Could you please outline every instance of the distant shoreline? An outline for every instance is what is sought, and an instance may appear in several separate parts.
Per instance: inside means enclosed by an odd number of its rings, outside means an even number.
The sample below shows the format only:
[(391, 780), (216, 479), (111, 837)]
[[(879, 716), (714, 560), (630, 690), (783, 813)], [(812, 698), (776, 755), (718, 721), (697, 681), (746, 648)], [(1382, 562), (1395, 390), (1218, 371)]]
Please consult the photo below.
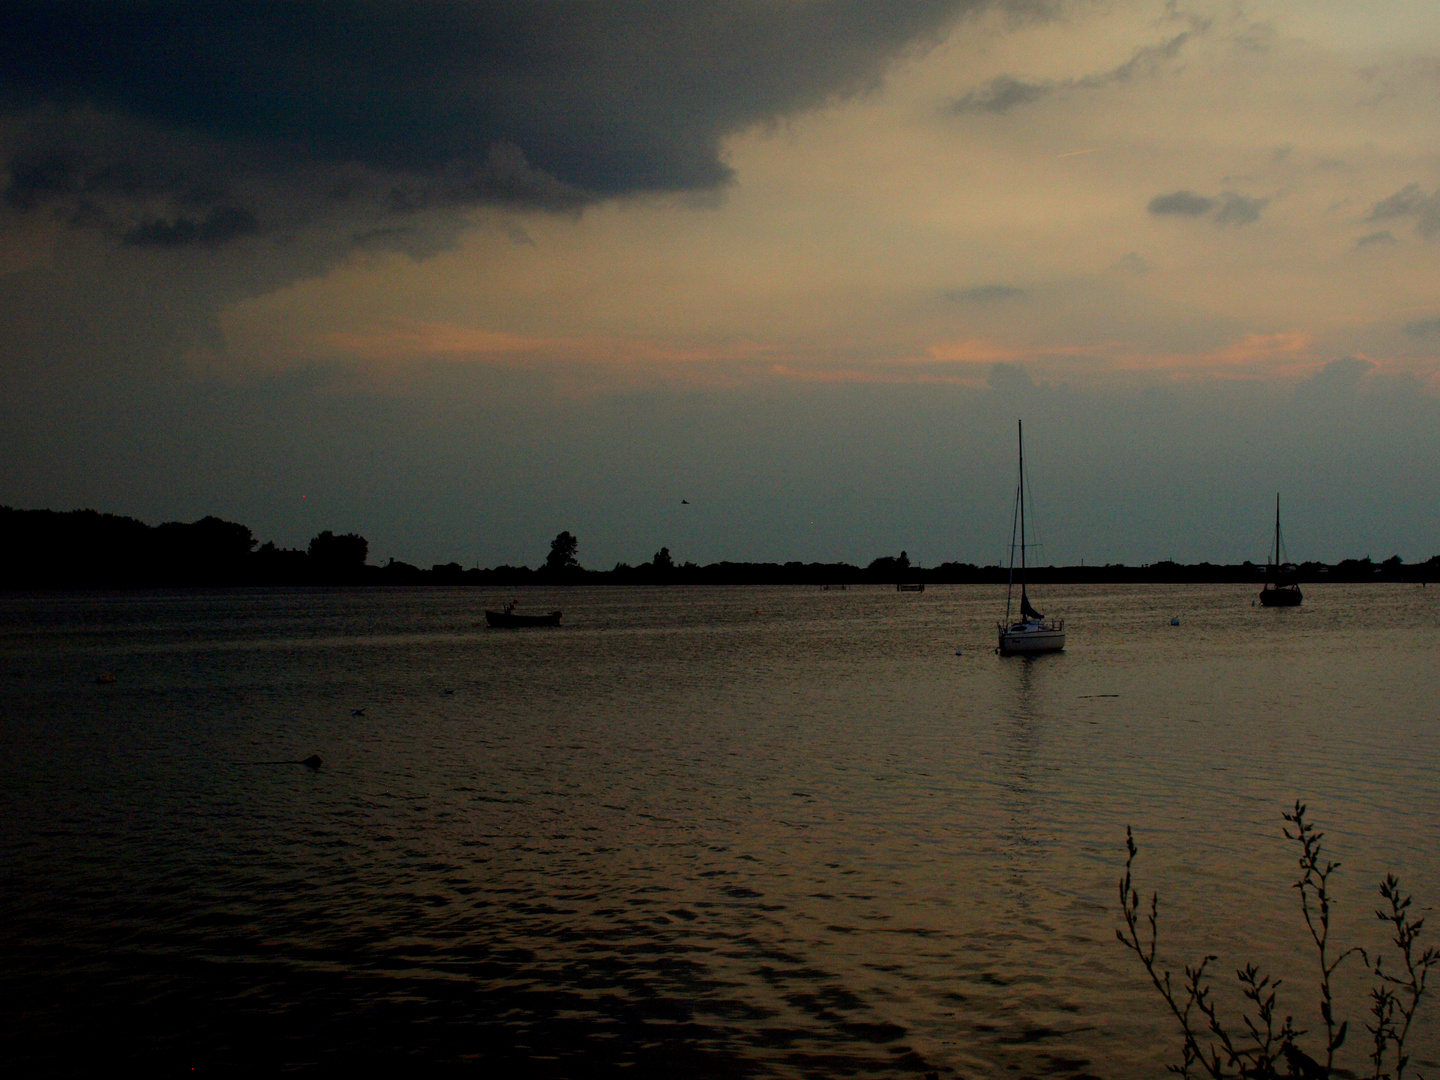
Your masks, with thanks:
[[(423, 568), (391, 559), (384, 565), (367, 565), (368, 544), (360, 535), (320, 533), (306, 549), (281, 549), (270, 543), (258, 546), (248, 527), (209, 516), (190, 524), (174, 522), (152, 527), (135, 519), (87, 511), (18, 510), (0, 506), (0, 591), (32, 592), (153, 588), (372, 585), (515, 587), (527, 585), (799, 585), (821, 587), (859, 585), (1004, 584), (1011, 574), (1007, 568), (949, 561), (928, 569), (910, 565), (907, 556), (877, 558), (865, 567), (845, 563), (759, 562), (672, 563), (665, 548), (652, 562), (593, 571), (577, 565), (508, 566), (465, 568), (455, 561)], [(1029, 567), (1026, 575), (1031, 584), (1263, 584), (1265, 567), (1259, 564), (1182, 564), (1167, 560), (1138, 566), (1120, 564)], [(1311, 561), (1297, 564), (1299, 582), (1427, 582), (1440, 579), (1439, 554), (1422, 563), (1406, 564), (1397, 555), (1377, 563), (1367, 557), (1326, 564)]]

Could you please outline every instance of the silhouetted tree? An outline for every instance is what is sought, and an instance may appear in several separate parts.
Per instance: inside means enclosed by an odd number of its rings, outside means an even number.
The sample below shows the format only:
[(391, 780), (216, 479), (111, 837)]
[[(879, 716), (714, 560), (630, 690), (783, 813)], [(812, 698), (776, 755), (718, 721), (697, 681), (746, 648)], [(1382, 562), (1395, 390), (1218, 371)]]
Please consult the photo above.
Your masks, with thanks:
[(44, 510), (20, 510), (0, 506), (0, 579), (6, 586), (31, 587), (63, 587), (146, 583), (149, 573), (151, 528), (134, 519), (87, 510), (63, 512)]
[(578, 567), (576, 556), (578, 545), (578, 539), (568, 531), (562, 531), (553, 540), (545, 564), (545, 569), (549, 572), (557, 574)]
[(357, 577), (363, 571), (368, 553), (368, 541), (362, 536), (352, 533), (337, 536), (329, 530), (325, 530), (309, 542), (308, 552), (313, 568), (320, 577), (331, 580)]
[(867, 568), (867, 574), (872, 581), (880, 581), (897, 580), (906, 574), (910, 566), (910, 562), (907, 552), (902, 550), (899, 556), (886, 556), (878, 558), (872, 561)]
[(1359, 581), (1372, 580), (1379, 568), (1372, 561), (1369, 554), (1362, 559), (1347, 558), (1340, 561), (1334, 568), (1332, 574), (1333, 578), (1346, 581)]
[(310, 562), (306, 550), (280, 548), (272, 541), (268, 541), (256, 550), (253, 557), (253, 579), (260, 583), (270, 585), (304, 585), (310, 578)]
[(256, 542), (248, 527), (212, 516), (207, 516), (193, 523), (168, 522), (155, 527), (151, 546), (155, 564), (154, 579), (178, 585), (234, 584), (248, 577), (250, 557)]
[(422, 571), (415, 565), (391, 558), (380, 569), (380, 579), (387, 582), (398, 583), (413, 583), (422, 580)]
[(652, 564), (657, 572), (669, 572), (673, 570), (674, 566), (673, 559), (667, 547), (663, 547), (653, 555)]

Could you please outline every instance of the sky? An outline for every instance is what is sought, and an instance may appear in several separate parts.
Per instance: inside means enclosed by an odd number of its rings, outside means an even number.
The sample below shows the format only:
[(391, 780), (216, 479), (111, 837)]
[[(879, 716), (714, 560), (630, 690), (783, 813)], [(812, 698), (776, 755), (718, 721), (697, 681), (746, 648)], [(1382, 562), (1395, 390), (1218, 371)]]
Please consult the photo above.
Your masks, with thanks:
[(218, 514), (288, 547), (327, 529), (367, 536), (373, 561), (539, 564), (559, 530), (575, 532), (584, 566), (639, 563), (666, 545), (677, 560), (868, 560), (905, 549), (915, 563), (1004, 561), (1010, 534), (1020, 418), (1043, 562), (1264, 561), (1279, 492), (1291, 558), (1426, 558), (1440, 552), (1440, 7), (1431, 0), (706, 0), (409, 1), (12, 0), (0, 15), (0, 503), (27, 508), (92, 508), (157, 522)]

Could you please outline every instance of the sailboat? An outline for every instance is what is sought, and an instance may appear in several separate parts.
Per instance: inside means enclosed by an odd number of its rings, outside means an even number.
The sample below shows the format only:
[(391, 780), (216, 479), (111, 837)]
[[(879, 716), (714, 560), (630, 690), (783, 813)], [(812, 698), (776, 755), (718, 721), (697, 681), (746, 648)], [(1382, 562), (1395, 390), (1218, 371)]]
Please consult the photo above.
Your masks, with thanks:
[(1267, 580), (1258, 597), (1262, 606), (1273, 607), (1300, 606), (1303, 596), (1297, 582), (1298, 576), (1298, 567), (1286, 561), (1280, 525), (1280, 498), (1277, 492), (1274, 541), (1266, 569)]
[[(1023, 449), (1023, 421), (1016, 421), (1019, 444), (1019, 470), (1010, 554), (1010, 568), (1005, 619), (997, 625), (999, 654), (1004, 655), (1027, 654), (1061, 651), (1065, 644), (1064, 620), (1049, 619), (1035, 609), (1029, 600), (1026, 588), (1026, 549), (1024, 500), (1025, 480)], [(1021, 593), (1017, 620), (1012, 622), (1011, 617), (1015, 579), (1015, 555), (1017, 548), (1015, 541), (1017, 526), (1019, 538), (1018, 548), (1020, 555), (1019, 578)]]

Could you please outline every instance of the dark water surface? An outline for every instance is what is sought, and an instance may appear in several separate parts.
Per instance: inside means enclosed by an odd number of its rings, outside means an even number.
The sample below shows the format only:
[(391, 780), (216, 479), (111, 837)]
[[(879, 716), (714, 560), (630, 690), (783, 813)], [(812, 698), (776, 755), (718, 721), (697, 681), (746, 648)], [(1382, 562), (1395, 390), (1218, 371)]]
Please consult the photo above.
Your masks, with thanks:
[[(1179, 1044), (1139, 966), (1113, 939), (1126, 824), (1136, 828), (1141, 888), (1161, 891), (1161, 952), (1173, 968), (1213, 950), (1221, 977), (1251, 958), (1284, 975), (1283, 1003), (1306, 1028), (1320, 1024), (1280, 810), (1304, 798), (1338, 861), (1336, 939), (1379, 946), (1375, 884), (1391, 869), (1427, 908), (1440, 900), (1440, 587), (1309, 585), (1300, 610), (1260, 610), (1244, 587), (1050, 587), (1041, 606), (1068, 619), (1067, 653), (1028, 660), (991, 652), (995, 589), (583, 589), (521, 591), (522, 607), (566, 610), (561, 630), (491, 631), (476, 626), (501, 594), (469, 589), (0, 597), (0, 986), (5, 1002), (0, 1058), (21, 1072), (66, 1072), (98, 1059), (177, 1072), (404, 1064), (523, 1076), (1160, 1076)], [(1419, 1018), (1412, 1073), (1440, 1070), (1440, 1002)], [(1364, 984), (1355, 965), (1340, 988), (1361, 1063)], [(317, 753), (324, 767), (254, 764)]]

